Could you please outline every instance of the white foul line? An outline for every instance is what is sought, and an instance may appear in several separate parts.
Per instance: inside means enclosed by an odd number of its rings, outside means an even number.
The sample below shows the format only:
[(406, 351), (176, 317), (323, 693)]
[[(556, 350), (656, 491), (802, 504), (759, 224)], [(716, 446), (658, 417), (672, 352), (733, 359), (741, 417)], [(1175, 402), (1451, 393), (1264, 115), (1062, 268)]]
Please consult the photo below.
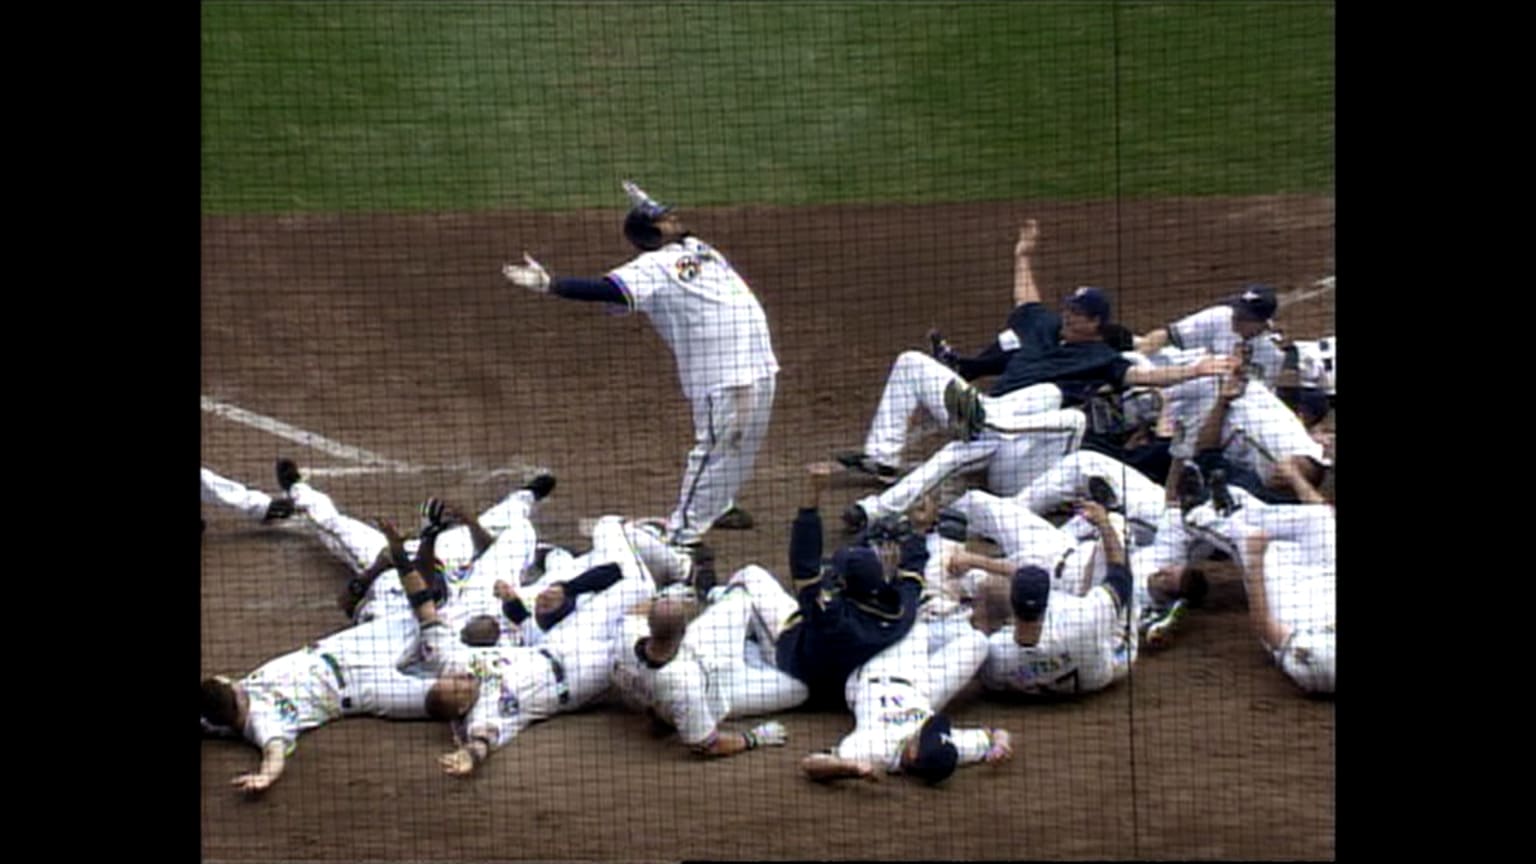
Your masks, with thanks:
[(203, 411), (234, 421), (336, 457), (407, 472), (420, 471), (418, 467), (391, 459), (364, 449), (343, 444), (272, 418), (202, 396), (201, 401)]
[(353, 476), (386, 473), (462, 472), (470, 475), (473, 481), (482, 482), (501, 477), (521, 478), (550, 472), (546, 467), (520, 464), (502, 468), (488, 469), (469, 463), (460, 463), (425, 466), (394, 460), (368, 450), (340, 443), (276, 419), (202, 396), (201, 403), (203, 411), (285, 439), (332, 456), (362, 464), (349, 466), (305, 467), (303, 472), (311, 476)]
[(1317, 287), (1313, 290), (1286, 296), (1280, 299), (1278, 305), (1283, 307), (1307, 300), (1333, 291), (1336, 285), (1335, 278), (1330, 276), (1313, 283)]

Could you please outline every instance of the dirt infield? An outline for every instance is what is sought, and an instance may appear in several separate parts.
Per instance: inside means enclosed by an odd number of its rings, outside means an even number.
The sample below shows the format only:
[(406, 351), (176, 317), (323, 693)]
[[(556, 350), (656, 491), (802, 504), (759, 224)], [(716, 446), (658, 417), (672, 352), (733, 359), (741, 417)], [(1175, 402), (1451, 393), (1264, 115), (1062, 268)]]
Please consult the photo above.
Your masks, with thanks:
[[(957, 725), (994, 724), (1014, 730), (1018, 757), (999, 769), (965, 768), (940, 790), (900, 781), (821, 788), (796, 774), (799, 757), (834, 744), (853, 722), (841, 713), (788, 713), (789, 746), (707, 764), (670, 740), (653, 738), (640, 718), (606, 706), (532, 727), (467, 782), (441, 775), (435, 757), (451, 748), (448, 731), (436, 724), (349, 720), (304, 735), (282, 781), (259, 800), (243, 800), (227, 782), (259, 761), (255, 749), (232, 741), (202, 744), (202, 846), (206, 860), (460, 860), (1332, 858), (1334, 853), (1334, 703), (1305, 698), (1269, 663), (1247, 628), (1242, 588), (1228, 573), (1170, 651), (1144, 654), (1129, 681), (1080, 701), (1029, 705), (963, 693), (951, 707)], [(271, 460), (292, 455), (349, 513), (411, 519), (415, 503), (433, 493), (482, 509), (539, 465), (555, 470), (560, 486), (535, 519), (545, 539), (580, 548), (578, 520), (607, 512), (664, 515), (673, 504), (692, 427), (668, 352), (643, 318), (613, 318), (594, 306), (532, 296), (501, 281), (499, 263), (528, 248), (556, 273), (593, 275), (628, 258), (615, 211), (597, 213), (205, 218), (203, 226), (201, 463), (242, 481), (271, 489)], [(1044, 231), (1036, 270), (1049, 297), (1084, 283), (1110, 287), (1119, 318), (1140, 332), (1259, 279), (1304, 297), (1278, 316), (1288, 331), (1307, 338), (1333, 331), (1333, 295), (1311, 284), (1333, 272), (1332, 199), (1259, 198), (1144, 202), (695, 211), (683, 215), (749, 278), (767, 310), (782, 368), (770, 437), (740, 503), (759, 519), (755, 531), (711, 534), (723, 569), (757, 561), (782, 576), (802, 465), (861, 442), (891, 361), (937, 324), (963, 352), (979, 349), (1003, 326), (1010, 303), (1012, 238), (1022, 217), (1040, 218)], [(257, 527), (204, 506), (201, 669), (237, 674), (345, 624), (334, 603), (346, 571), (295, 529)]]

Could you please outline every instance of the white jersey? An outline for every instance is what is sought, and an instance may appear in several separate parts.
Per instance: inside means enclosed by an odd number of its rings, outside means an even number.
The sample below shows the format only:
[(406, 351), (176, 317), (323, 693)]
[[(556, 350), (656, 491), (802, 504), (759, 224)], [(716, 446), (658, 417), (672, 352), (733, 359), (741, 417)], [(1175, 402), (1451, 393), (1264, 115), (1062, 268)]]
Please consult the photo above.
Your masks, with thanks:
[(1068, 695), (1101, 689), (1127, 674), (1135, 641), (1128, 638), (1122, 617), (1117, 611), (1111, 589), (1100, 585), (1081, 597), (1053, 590), (1045, 615), (1040, 641), (1034, 646), (1026, 647), (1015, 644), (1012, 630), (1007, 628), (990, 636), (988, 656), (980, 674), (986, 688), (1034, 694), (1052, 693)]
[(1320, 389), (1329, 396), (1336, 396), (1336, 355), (1337, 341), (1336, 337), (1327, 337), (1317, 340), (1299, 340), (1292, 343), (1297, 353), (1299, 383), (1303, 387)]
[(661, 337), (674, 353), (685, 396), (692, 400), (714, 390), (745, 385), (777, 373), (779, 368), (772, 346), (765, 313), (751, 289), (719, 251), (691, 235), (654, 251), (646, 252), (607, 274), (624, 291), (633, 308), (647, 314)]
[(1298, 455), (1308, 457), (1322, 465), (1332, 466), (1322, 444), (1312, 437), (1298, 416), (1269, 389), (1250, 385), (1229, 407), (1223, 431), (1225, 457), (1231, 462), (1245, 466), (1256, 472), (1266, 483), (1273, 482), (1276, 462)]
[(1233, 329), (1234, 309), (1230, 305), (1219, 304), (1199, 311), (1167, 325), (1170, 340), (1175, 347), (1187, 351), (1201, 349), (1217, 355), (1232, 355), (1246, 342), (1251, 354), (1250, 362), (1258, 366), (1267, 385), (1273, 388), (1284, 364), (1284, 354), (1270, 333), (1265, 332), (1246, 340)]
[(697, 631), (690, 627), (674, 657), (663, 666), (654, 666), (642, 653), (642, 640), (649, 637), (649, 627), (644, 615), (628, 615), (624, 622), (620, 646), (615, 656), (611, 679), (626, 703), (637, 710), (650, 711), (676, 728), (682, 741), (691, 746), (707, 746), (731, 708), (708, 670), (705, 659), (690, 637)]
[(452, 724), (456, 739), (484, 738), (494, 750), (504, 745), (530, 724), (550, 717), (569, 706), (569, 697), (562, 665), (547, 651), (526, 646), (475, 648), (464, 645), (455, 630), (444, 624), (423, 629), (419, 648), (423, 665), (434, 675), (469, 672), (479, 683), (479, 695), (469, 714)]
[(391, 617), (341, 631), (311, 645), (269, 661), (238, 682), (250, 701), (243, 735), (259, 748), (274, 739), (283, 740), (291, 753), (299, 734), (346, 715), (371, 715), (404, 718), (425, 718), (425, 699), (432, 682), (403, 674), (395, 665), (403, 645), (413, 635), (414, 623)]

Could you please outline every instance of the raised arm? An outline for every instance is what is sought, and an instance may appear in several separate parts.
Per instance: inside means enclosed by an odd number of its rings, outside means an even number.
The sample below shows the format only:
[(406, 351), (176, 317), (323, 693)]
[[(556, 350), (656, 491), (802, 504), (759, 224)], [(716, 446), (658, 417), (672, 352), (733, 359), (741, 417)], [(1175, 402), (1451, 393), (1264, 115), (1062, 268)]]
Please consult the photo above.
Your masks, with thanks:
[(1223, 379), (1216, 402), (1202, 422), (1195, 444), (1197, 452), (1218, 449), (1222, 446), (1222, 432), (1231, 405), (1243, 392), (1246, 381), (1241, 375), (1229, 374)]
[(825, 490), (829, 484), (833, 466), (819, 463), (808, 466), (801, 507), (793, 522), (789, 553), (791, 574), (796, 594), (820, 577), (823, 548), (823, 531), (819, 508)]
[(1016, 306), (1042, 301), (1033, 270), (1031, 260), (1039, 235), (1039, 228), (1037, 220), (1029, 219), (1021, 227), (1014, 251), (1015, 265), (1013, 299)]
[(506, 279), (516, 285), (541, 294), (551, 293), (567, 299), (591, 302), (599, 302), (626, 305), (628, 301), (622, 289), (609, 278), (592, 278), (569, 277), (553, 278), (541, 264), (525, 252), (522, 264), (503, 264), (502, 273)]
[[(1122, 540), (1119, 536), (1104, 507), (1092, 501), (1078, 504), (1079, 511), (1097, 528), (1100, 538), (1099, 547), (1105, 556), (1106, 564), (1105, 586), (1114, 596), (1117, 608), (1124, 608), (1130, 601), (1133, 585)], [(1085, 579), (1092, 570), (1084, 567)], [(1087, 593), (1086, 585), (1081, 593)]]

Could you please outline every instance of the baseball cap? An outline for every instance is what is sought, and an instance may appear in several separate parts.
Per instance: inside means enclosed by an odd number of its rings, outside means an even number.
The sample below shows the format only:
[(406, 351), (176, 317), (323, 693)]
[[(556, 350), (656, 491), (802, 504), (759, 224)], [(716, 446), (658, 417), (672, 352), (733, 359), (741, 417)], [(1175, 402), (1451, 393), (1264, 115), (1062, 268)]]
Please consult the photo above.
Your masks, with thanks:
[(1111, 305), (1106, 293), (1103, 289), (1092, 286), (1079, 286), (1065, 299), (1065, 305), (1082, 314), (1096, 318), (1103, 322), (1109, 321), (1111, 314)]
[(950, 720), (945, 714), (935, 713), (927, 719), (918, 733), (919, 739), (917, 756), (902, 768), (908, 774), (921, 779), (930, 784), (936, 784), (951, 776), (958, 764), (958, 751), (952, 739), (952, 728)]
[(1278, 307), (1275, 291), (1271, 286), (1259, 283), (1251, 283), (1244, 286), (1243, 291), (1230, 303), (1237, 318), (1255, 321), (1267, 321), (1272, 318)]
[(1019, 620), (1027, 622), (1036, 621), (1043, 617), (1048, 604), (1050, 587), (1050, 575), (1042, 568), (1035, 566), (1023, 566), (1013, 576), (1010, 594), (1010, 600), (1013, 611)]
[(832, 558), (832, 569), (844, 578), (845, 586), (850, 594), (863, 597), (874, 597), (885, 585), (884, 568), (876, 552), (869, 547), (849, 545), (839, 548)]

